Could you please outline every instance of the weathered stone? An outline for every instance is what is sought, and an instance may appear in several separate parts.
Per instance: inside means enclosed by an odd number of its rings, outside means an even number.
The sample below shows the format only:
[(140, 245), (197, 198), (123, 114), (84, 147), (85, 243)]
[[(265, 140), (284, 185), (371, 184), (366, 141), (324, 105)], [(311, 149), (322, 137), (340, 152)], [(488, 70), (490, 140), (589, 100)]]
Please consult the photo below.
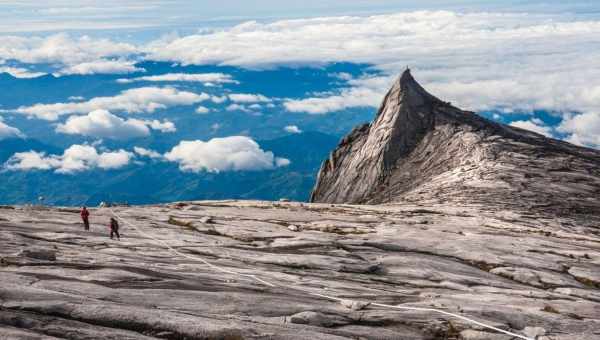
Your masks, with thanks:
[(49, 261), (55, 261), (56, 259), (56, 251), (52, 249), (32, 248), (25, 248), (20, 251), (17, 255), (18, 256), (31, 258), (40, 260)]
[[(80, 233), (78, 214), (54, 208), (3, 211), (6, 220), (0, 230), (0, 256), (8, 261), (0, 269), (0, 327), (19, 328), (23, 334), (69, 334), (72, 339), (107, 339), (190, 338), (206, 336), (256, 337), (258, 333), (281, 339), (402, 338), (414, 340), (458, 337), (474, 339), (507, 339), (504, 335), (449, 316), (431, 312), (380, 308), (372, 303), (427, 308), (437, 308), (523, 335), (525, 327), (541, 327), (547, 331), (541, 338), (596, 340), (599, 327), (600, 289), (588, 282), (598, 270), (598, 216), (590, 215), (584, 222), (575, 216), (557, 216), (550, 212), (531, 212), (527, 215), (497, 206), (438, 204), (346, 205), (308, 204), (285, 207), (278, 203), (247, 201), (189, 202), (185, 209), (165, 206), (115, 208), (119, 215), (129, 223), (122, 223), (123, 241), (110, 243), (105, 232)], [(60, 251), (60, 261), (46, 264), (30, 257), (14, 256), (27, 243), (29, 248)], [(198, 221), (209, 215), (215, 220), (215, 232), (208, 232)], [(95, 220), (108, 220), (111, 215), (108, 209), (90, 210)], [(309, 293), (331, 296), (350, 301), (347, 306)], [(277, 285), (272, 287), (232, 271), (252, 275)], [(309, 226), (300, 233), (290, 233), (288, 225)], [(155, 237), (186, 256), (182, 256), (147, 236)], [(172, 221), (191, 222), (196, 228), (184, 227)], [(412, 222), (427, 219), (427, 230)], [(352, 307), (354, 300), (371, 305)], [(520, 279), (520, 272), (527, 273), (532, 280)], [(209, 267), (200, 258), (227, 271)], [(366, 233), (352, 233), (347, 230), (370, 230)], [(49, 333), (47, 325), (52, 325), (55, 333)], [(128, 225), (132, 222), (143, 234)]]
[(537, 338), (546, 334), (546, 330), (544, 328), (538, 327), (526, 327), (522, 330), (525, 335), (534, 339), (538, 339)]
[(328, 315), (323, 313), (308, 311), (304, 312), (298, 313), (290, 317), (290, 322), (296, 324), (304, 324), (321, 327), (334, 327), (351, 323), (351, 321), (344, 317), (337, 315)]
[(368, 302), (364, 302), (352, 300), (342, 300), (340, 303), (345, 307), (352, 310), (357, 311), (364, 309), (370, 305), (372, 303)]
[(208, 216), (204, 216), (199, 219), (200, 222), (205, 224), (209, 224), (213, 223), (213, 221), (212, 217)]

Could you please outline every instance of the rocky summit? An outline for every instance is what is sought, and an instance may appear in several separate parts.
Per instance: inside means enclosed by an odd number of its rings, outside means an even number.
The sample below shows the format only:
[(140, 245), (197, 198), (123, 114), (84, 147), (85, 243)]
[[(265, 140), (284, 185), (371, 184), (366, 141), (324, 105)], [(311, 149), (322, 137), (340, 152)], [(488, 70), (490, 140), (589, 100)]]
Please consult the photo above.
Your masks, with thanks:
[(370, 204), (394, 202), (477, 204), (485, 206), (493, 205), (507, 209), (542, 210), (554, 214), (579, 215), (583, 217), (600, 214), (600, 152), (553, 139), (525, 130), (490, 121), (474, 113), (461, 110), (431, 95), (415, 81), (408, 69), (398, 79), (386, 95), (374, 121), (356, 128), (345, 137), (322, 165), (311, 199), (312, 202)]
[[(91, 209), (91, 231), (84, 231), (78, 209), (35, 206), (0, 206), (0, 339), (332, 339), (595, 340), (600, 338), (600, 153), (548, 138), (531, 132), (498, 124), (457, 108), (428, 94), (407, 71), (394, 84), (372, 124), (358, 127), (344, 139), (323, 165), (310, 203), (291, 202), (229, 201), (178, 202), (173, 204)], [(111, 216), (121, 223), (121, 240), (110, 240), (108, 226)]]

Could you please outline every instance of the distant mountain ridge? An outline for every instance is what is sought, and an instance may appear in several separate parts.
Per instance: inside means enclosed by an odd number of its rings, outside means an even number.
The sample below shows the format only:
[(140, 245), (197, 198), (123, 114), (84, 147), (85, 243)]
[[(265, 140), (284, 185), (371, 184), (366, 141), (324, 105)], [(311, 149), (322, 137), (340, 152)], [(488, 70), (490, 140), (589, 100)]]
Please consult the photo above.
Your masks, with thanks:
[(61, 151), (59, 149), (53, 146), (48, 145), (35, 139), (23, 138), (9, 138), (0, 140), (0, 165), (7, 161), (10, 157), (16, 153), (21, 152), (35, 151), (39, 152), (52, 153), (58, 153)]
[[(94, 206), (103, 201), (128, 202), (132, 204), (143, 204), (167, 202), (182, 200), (217, 199), (227, 199), (231, 198), (277, 200), (283, 197), (299, 201), (307, 201), (321, 161), (326, 155), (339, 141), (339, 137), (318, 132), (307, 131), (300, 134), (295, 134), (267, 140), (257, 141), (263, 150), (272, 151), (275, 155), (291, 160), (291, 165), (272, 170), (211, 173), (206, 172), (196, 173), (182, 172), (177, 164), (150, 160), (144, 160), (145, 164), (132, 164), (122, 169), (112, 170), (93, 170), (72, 174), (58, 174), (51, 171), (0, 171), (0, 203), (5, 204), (20, 204), (37, 202), (38, 196), (45, 196), (47, 204), (66, 205), (78, 205), (85, 204)], [(62, 154), (62, 150), (45, 144), (33, 139), (0, 140), (0, 165), (17, 152), (24, 152), (32, 150), (49, 154)]]
[(359, 126), (346, 136), (322, 165), (311, 198), (311, 202), (346, 203), (383, 203), (403, 201), (496, 204), (534, 208), (538, 207), (564, 213), (600, 213), (600, 151), (576, 146), (521, 129), (490, 121), (474, 113), (461, 110), (429, 94), (407, 70), (398, 79), (387, 94), (372, 123)]

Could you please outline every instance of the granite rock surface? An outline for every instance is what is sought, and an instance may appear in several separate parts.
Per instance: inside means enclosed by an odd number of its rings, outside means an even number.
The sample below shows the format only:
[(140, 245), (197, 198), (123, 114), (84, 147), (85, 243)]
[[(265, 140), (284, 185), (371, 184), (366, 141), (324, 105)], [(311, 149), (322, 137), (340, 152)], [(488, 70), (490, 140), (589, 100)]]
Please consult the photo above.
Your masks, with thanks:
[[(33, 207), (1, 207), (0, 212), (0, 339), (453, 339), (512, 339), (508, 336), (456, 318), (429, 311), (394, 310), (373, 305), (380, 304), (441, 309), (534, 339), (557, 340), (592, 340), (600, 338), (600, 231), (597, 217), (584, 222), (576, 218), (535, 211), (521, 212), (493, 207), (441, 204), (391, 204), (367, 205), (310, 204), (293, 202), (218, 201), (210, 202), (184, 202), (165, 205), (91, 209), (92, 231), (84, 231), (76, 209)], [(121, 216), (121, 241), (109, 240), (107, 223), (113, 212)], [(250, 277), (223, 272), (203, 263), (199, 258), (228, 271), (257, 277), (276, 286), (268, 286)], [(314, 293), (335, 297), (341, 301), (318, 297)]]

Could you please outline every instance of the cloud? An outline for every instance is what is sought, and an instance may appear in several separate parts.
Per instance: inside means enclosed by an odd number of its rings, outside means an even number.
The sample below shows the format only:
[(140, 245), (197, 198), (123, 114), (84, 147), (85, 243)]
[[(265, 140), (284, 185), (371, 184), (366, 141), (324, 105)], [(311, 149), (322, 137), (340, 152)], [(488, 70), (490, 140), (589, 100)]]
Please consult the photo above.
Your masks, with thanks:
[(210, 112), (210, 109), (207, 108), (203, 106), (198, 106), (195, 111), (196, 113), (201, 114), (206, 114)]
[(55, 120), (62, 115), (74, 113), (85, 113), (97, 110), (122, 111), (130, 113), (150, 112), (151, 113), (157, 110), (179, 105), (191, 105), (208, 99), (211, 97), (204, 93), (198, 94), (185, 91), (181, 91), (171, 88), (143, 87), (127, 90), (122, 92), (118, 95), (111, 97), (98, 97), (82, 102), (75, 102), (48, 104), (37, 104), (27, 107), (20, 107), (15, 111), (29, 116), (47, 120)]
[(289, 160), (285, 160), (281, 158), (276, 158), (272, 152), (262, 150), (256, 142), (249, 137), (241, 136), (233, 136), (222, 138), (215, 138), (205, 142), (199, 140), (193, 141), (182, 141), (169, 152), (164, 155), (167, 160), (178, 163), (181, 171), (198, 172), (206, 171), (216, 173), (226, 171), (254, 171), (272, 169), (281, 166), (285, 166), (289, 164)]
[(250, 109), (243, 105), (237, 104), (230, 104), (225, 108), (227, 112), (228, 111), (232, 112), (235, 111), (239, 111), (249, 113), (252, 111)]
[(103, 38), (98, 39), (87, 36), (73, 37), (65, 33), (60, 33), (44, 37), (10, 36), (0, 36), (0, 59), (15, 60), (22, 63), (39, 64), (48, 64), (57, 70), (56, 76), (75, 74), (85, 75), (96, 74), (122, 74), (145, 71), (144, 69), (136, 67), (134, 61), (128, 59), (133, 57), (139, 52), (139, 48), (132, 44), (117, 42)]
[(36, 78), (41, 76), (46, 75), (46, 73), (40, 72), (33, 72), (25, 68), (18, 67), (0, 66), (0, 73), (7, 73), (16, 78), (26, 78), (24, 79), (32, 78)]
[[(350, 62), (371, 64), (383, 74), (373, 78), (373, 84), (367, 84), (365, 77), (354, 79), (346, 74), (338, 74), (336, 82), (347, 82), (348, 86), (332, 93), (289, 99), (283, 102), (288, 111), (318, 114), (358, 107), (376, 107), (396, 76), (407, 66), (411, 67), (419, 81), (433, 94), (462, 108), (476, 111), (495, 110), (505, 115), (515, 111), (548, 110), (560, 115), (567, 121), (563, 129), (571, 140), (594, 142), (595, 138), (588, 133), (593, 129), (575, 128), (574, 120), (589, 119), (600, 111), (600, 52), (597, 41), (600, 31), (600, 20), (587, 16), (554, 14), (430, 11), (416, 11), (382, 15), (327, 17), (263, 22), (248, 22), (229, 28), (204, 30), (200, 33), (181, 37), (172, 36), (139, 46), (86, 36), (74, 37), (64, 34), (41, 37), (0, 36), (0, 59), (15, 59), (25, 63), (45, 63), (65, 67), (102, 60), (128, 60), (134, 55), (144, 59), (189, 64), (207, 64), (230, 65), (252, 68), (263, 68), (284, 65), (320, 65), (333, 62)], [(213, 102), (224, 101), (223, 97), (212, 97)], [(98, 108), (91, 108), (78, 113), (84, 113)]]
[[(410, 66), (421, 83), (436, 96), (468, 110), (497, 110), (501, 112), (544, 110), (559, 112), (578, 112), (589, 114), (600, 111), (600, 50), (597, 43), (600, 32), (600, 20), (560, 14), (497, 13), (489, 12), (415, 11), (383, 15), (330, 17), (276, 21), (264, 23), (248, 22), (229, 28), (204, 32), (150, 44), (146, 48), (150, 59), (174, 61), (186, 64), (209, 64), (232, 65), (250, 68), (270, 67), (282, 65), (314, 65), (333, 62), (350, 62), (371, 64), (384, 73), (381, 78), (388, 80), (379, 86), (355, 83), (333, 94), (290, 99), (283, 104), (290, 111), (320, 114), (354, 107), (377, 106), (393, 80), (406, 66)], [(354, 81), (347, 75), (339, 75), (340, 81)]]
[(556, 129), (560, 132), (569, 134), (567, 140), (572, 143), (579, 145), (600, 148), (600, 112), (588, 112), (586, 113), (571, 115), (567, 116)]
[(13, 59), (25, 63), (41, 63), (65, 65), (74, 65), (82, 63), (98, 61), (104, 58), (117, 57), (126, 57), (138, 52), (138, 48), (131, 44), (120, 42), (116, 42), (106, 38), (97, 39), (84, 35), (80, 37), (76, 38), (64, 33), (42, 37), (8, 36), (0, 36), (0, 58), (8, 60)]
[(100, 109), (83, 116), (72, 116), (63, 124), (59, 124), (56, 129), (57, 132), (67, 134), (75, 134), (98, 138), (105, 138), (122, 140), (148, 136), (150, 133), (150, 129), (157, 130), (164, 132), (176, 132), (175, 126), (172, 122), (168, 121), (161, 122), (157, 120), (148, 121), (150, 120), (129, 119), (125, 120), (105, 110)]
[(353, 78), (352, 74), (344, 72), (340, 72), (338, 73), (330, 74), (331, 77), (339, 79), (339, 80), (343, 80), (348, 81), (353, 79)]
[(211, 101), (215, 103), (216, 104), (220, 104), (226, 101), (227, 101), (227, 96), (213, 96), (215, 95), (211, 96)]
[(160, 131), (164, 133), (169, 133), (176, 132), (176, 129), (175, 124), (170, 121), (166, 120), (162, 122), (155, 120), (150, 121), (145, 119), (144, 123), (154, 130), (156, 130)]
[(2, 117), (0, 117), (0, 140), (17, 137), (18, 138), (23, 138), (24, 134), (18, 129), (10, 126), (4, 123)]
[(87, 145), (72, 145), (61, 155), (47, 155), (44, 153), (33, 151), (18, 153), (14, 154), (4, 165), (5, 169), (16, 171), (43, 170), (54, 170), (56, 173), (69, 174), (85, 171), (97, 168), (102, 169), (117, 169), (128, 165), (133, 157), (133, 154), (124, 150), (108, 152), (98, 152), (95, 147)]
[(357, 80), (354, 87), (342, 89), (339, 94), (321, 97), (311, 97), (297, 100), (291, 99), (286, 100), (283, 104), (286, 109), (291, 112), (303, 112), (311, 114), (323, 114), (331, 112), (339, 111), (355, 107), (375, 107), (379, 105), (385, 92), (384, 88), (388, 88), (390, 83), (386, 82), (386, 86), (374, 87), (366, 83), (362, 84)]
[(135, 146), (134, 148), (134, 152), (139, 155), (143, 157), (146, 157), (154, 159), (161, 159), (163, 156), (159, 153), (153, 150), (148, 149), (140, 147)]
[(146, 69), (136, 67), (134, 61), (120, 60), (99, 60), (95, 61), (81, 63), (67, 67), (59, 71), (56, 75), (71, 75), (75, 74), (80, 75), (103, 74), (123, 74), (139, 72), (144, 72)]
[(272, 101), (272, 100), (260, 94), (231, 94), (227, 97), (232, 101), (238, 103), (267, 103)]
[(522, 121), (524, 120), (511, 122), (510, 125), (516, 127), (531, 131), (538, 133), (547, 137), (553, 137), (552, 131), (551, 127), (545, 125), (541, 120), (535, 118), (530, 120)]
[(284, 131), (288, 132), (289, 133), (297, 134), (302, 133), (302, 129), (301, 131), (296, 125), (289, 125), (285, 127), (284, 126)]
[(205, 86), (213, 86), (216, 84), (220, 84), (231, 83), (238, 84), (239, 82), (235, 80), (229, 75), (221, 73), (204, 73), (198, 74), (176, 73), (169, 73), (167, 74), (129, 78), (118, 79), (117, 82), (122, 83), (129, 83), (142, 81), (153, 82), (197, 82), (204, 83)]

